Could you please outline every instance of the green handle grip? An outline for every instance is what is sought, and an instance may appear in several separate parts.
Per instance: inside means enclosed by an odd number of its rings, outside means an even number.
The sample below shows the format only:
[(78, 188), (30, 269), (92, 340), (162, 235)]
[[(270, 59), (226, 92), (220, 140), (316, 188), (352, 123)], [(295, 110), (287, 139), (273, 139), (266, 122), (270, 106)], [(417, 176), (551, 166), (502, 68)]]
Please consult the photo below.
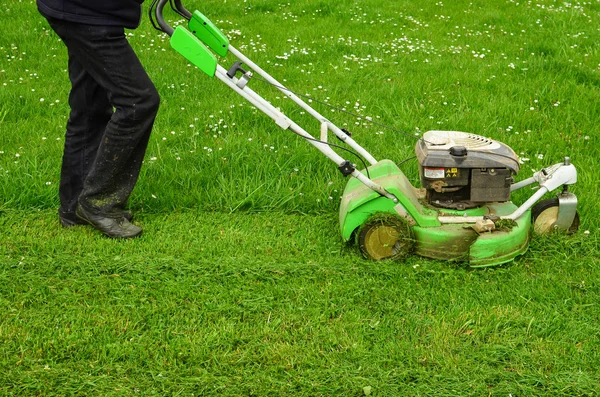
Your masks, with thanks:
[(170, 41), (171, 46), (179, 53), (209, 76), (213, 77), (215, 74), (217, 66), (217, 59), (203, 43), (187, 29), (181, 26), (177, 26), (172, 35)]
[(226, 56), (229, 48), (229, 39), (204, 15), (198, 11), (195, 11), (189, 21), (188, 26), (189, 30), (201, 41), (210, 48), (217, 54), (222, 57)]

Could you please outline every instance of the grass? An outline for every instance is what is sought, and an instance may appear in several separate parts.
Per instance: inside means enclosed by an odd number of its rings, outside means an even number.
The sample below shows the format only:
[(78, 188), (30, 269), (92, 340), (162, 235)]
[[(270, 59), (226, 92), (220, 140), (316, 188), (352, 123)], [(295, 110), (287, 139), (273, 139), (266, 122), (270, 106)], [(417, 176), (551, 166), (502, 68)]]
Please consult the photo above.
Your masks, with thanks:
[[(578, 183), (571, 189), (579, 196), (580, 232), (573, 236), (535, 236), (527, 253), (509, 265), (475, 272), (459, 264), (410, 257), (401, 263), (365, 261), (337, 235), (337, 208), (345, 180), (328, 160), (293, 134), (281, 130), (215, 80), (206, 78), (170, 49), (164, 36), (152, 30), (147, 20), (129, 38), (159, 90), (163, 100), (141, 176), (129, 204), (145, 232), (141, 239), (123, 242), (105, 239), (87, 227), (61, 229), (56, 218), (58, 180), (69, 89), (65, 49), (29, 0), (0, 6), (3, 29), (0, 41), (0, 307), (0, 391), (5, 395), (353, 395), (597, 395), (599, 388), (599, 228), (597, 99), (600, 95), (599, 4), (595, 2), (514, 1), (392, 2), (381, 1), (235, 1), (188, 2), (188, 8), (204, 11), (231, 39), (233, 44), (291, 88), (406, 132), (385, 129), (316, 104), (317, 109), (348, 130), (376, 157), (401, 161), (413, 155), (414, 135), (432, 129), (462, 130), (489, 136), (511, 145), (523, 159), (519, 180), (569, 154), (578, 171)], [(267, 89), (265, 96), (317, 136), (319, 126), (278, 94)], [(415, 161), (401, 165), (408, 178), (419, 184)], [(518, 192), (513, 198), (520, 203), (529, 192)]]
[(580, 237), (544, 255), (546, 241), (535, 241), (528, 255), (517, 264), (487, 271), (472, 271), (445, 263), (412, 258), (403, 266), (360, 260), (352, 249), (339, 246), (338, 237), (329, 226), (336, 220), (330, 215), (316, 216), (252, 214), (233, 216), (221, 213), (153, 215), (138, 220), (148, 233), (139, 240), (123, 242), (104, 239), (86, 228), (58, 230), (52, 213), (42, 212), (21, 223), (21, 212), (3, 217), (10, 256), (0, 274), (4, 319), (1, 327), (4, 392), (16, 394), (93, 394), (200, 395), (217, 392), (229, 395), (361, 395), (364, 386), (371, 386), (374, 395), (539, 394), (594, 394), (597, 389), (597, 326), (598, 282), (591, 276), (599, 263), (589, 261)]

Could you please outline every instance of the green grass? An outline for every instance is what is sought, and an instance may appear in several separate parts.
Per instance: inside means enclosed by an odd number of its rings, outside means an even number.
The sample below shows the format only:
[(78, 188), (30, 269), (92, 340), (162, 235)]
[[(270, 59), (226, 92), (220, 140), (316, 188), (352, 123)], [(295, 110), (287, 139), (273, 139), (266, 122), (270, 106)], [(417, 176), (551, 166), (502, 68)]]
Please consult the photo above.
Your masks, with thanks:
[[(336, 167), (300, 138), (277, 127), (216, 80), (205, 77), (169, 48), (167, 40), (145, 21), (129, 38), (161, 94), (162, 103), (139, 182), (129, 203), (145, 233), (138, 241), (107, 240), (88, 227), (61, 229), (56, 219), (57, 189), (69, 90), (65, 49), (29, 0), (1, 5), (0, 11), (0, 239), (0, 395), (291, 395), (295, 396), (428, 395), (597, 395), (600, 389), (599, 262), (598, 120), (600, 91), (599, 2), (449, 1), (445, 2), (335, 1), (188, 1), (186, 7), (203, 11), (231, 38), (233, 44), (291, 88), (414, 135), (432, 129), (466, 130), (508, 143), (524, 159), (520, 179), (569, 155), (576, 166), (581, 231), (573, 236), (535, 236), (528, 252), (509, 265), (475, 272), (462, 265), (411, 257), (402, 263), (365, 261), (338, 236), (337, 209), (345, 181)], [(399, 162), (413, 155), (414, 138), (314, 105), (376, 156)], [(317, 136), (319, 125), (267, 87), (263, 94)], [(401, 165), (410, 180), (419, 184), (415, 161)], [(519, 203), (531, 193), (525, 190), (513, 196)], [(236, 61), (228, 55), (224, 67)], [(263, 93), (257, 80), (251, 86)]]
[[(85, 227), (67, 230), (56, 228), (54, 214), (46, 212), (30, 215), (24, 225), (21, 211), (4, 216), (1, 227), (8, 231), (5, 264), (0, 274), (1, 305), (5, 314), (0, 330), (4, 382), (1, 391), (17, 394), (114, 394), (200, 395), (218, 391), (227, 395), (361, 395), (363, 386), (372, 386), (374, 395), (539, 394), (595, 394), (597, 389), (598, 341), (597, 312), (599, 284), (593, 276), (599, 261), (590, 261), (581, 236), (559, 246), (549, 240), (535, 241), (528, 255), (516, 264), (486, 271), (472, 271), (444, 263), (413, 258), (403, 265), (360, 260), (352, 249), (341, 246), (332, 227), (336, 217), (291, 215), (195, 213), (143, 216), (139, 221), (147, 233), (141, 239), (123, 242), (105, 239)], [(544, 252), (549, 244), (555, 245), (551, 253)]]

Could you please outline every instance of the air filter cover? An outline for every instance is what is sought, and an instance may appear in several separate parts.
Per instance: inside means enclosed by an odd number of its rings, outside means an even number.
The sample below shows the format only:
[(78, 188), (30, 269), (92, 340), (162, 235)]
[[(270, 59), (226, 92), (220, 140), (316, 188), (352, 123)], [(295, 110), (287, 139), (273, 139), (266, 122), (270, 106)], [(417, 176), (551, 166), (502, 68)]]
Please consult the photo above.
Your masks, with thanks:
[[(519, 159), (515, 152), (505, 144), (485, 137), (465, 132), (432, 130), (425, 133), (416, 145), (415, 150), (420, 167), (441, 167), (446, 168), (450, 167), (467, 168), (506, 168), (516, 175), (519, 170)], [(463, 153), (466, 148), (466, 154)]]

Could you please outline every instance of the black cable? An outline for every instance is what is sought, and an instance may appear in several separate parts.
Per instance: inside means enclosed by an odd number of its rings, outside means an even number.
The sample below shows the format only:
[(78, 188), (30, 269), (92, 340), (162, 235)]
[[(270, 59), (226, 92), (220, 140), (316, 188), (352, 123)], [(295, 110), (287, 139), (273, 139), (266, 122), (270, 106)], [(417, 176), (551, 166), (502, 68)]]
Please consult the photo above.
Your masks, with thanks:
[(175, 12), (179, 15), (186, 19), (189, 19), (188, 16), (181, 12), (175, 5), (173, 0), (169, 0), (170, 5), (174, 12)]
[(398, 167), (403, 164), (409, 161), (417, 158), (416, 154), (415, 156), (410, 156), (412, 157), (407, 158), (396, 164)]
[[(324, 141), (318, 140), (320, 139), (310, 138), (305, 136), (292, 130), (296, 134), (304, 139), (328, 145), (350, 153), (358, 158), (362, 163), (365, 169), (368, 178), (371, 179), (367, 164), (366, 163), (362, 156), (355, 152), (349, 149), (342, 146)], [(269, 82), (261, 78), (258, 78), (259, 80), (275, 87), (279, 87), (275, 84)], [(284, 87), (280, 87), (281, 88), (289, 92), (293, 93), (297, 95), (304, 96), (301, 94), (297, 94), (290, 90)], [(228, 76), (231, 78), (233, 76)]]
[(329, 145), (330, 147), (334, 147), (339, 149), (350, 153), (357, 157), (362, 163), (365, 169), (368, 178), (371, 179), (367, 164), (366, 163), (362, 157), (357, 153), (349, 149), (339, 145), (313, 138), (309, 137), (307, 137), (293, 130), (291, 130), (292, 132), (301, 137), (307, 140), (317, 142), (323, 144)]

